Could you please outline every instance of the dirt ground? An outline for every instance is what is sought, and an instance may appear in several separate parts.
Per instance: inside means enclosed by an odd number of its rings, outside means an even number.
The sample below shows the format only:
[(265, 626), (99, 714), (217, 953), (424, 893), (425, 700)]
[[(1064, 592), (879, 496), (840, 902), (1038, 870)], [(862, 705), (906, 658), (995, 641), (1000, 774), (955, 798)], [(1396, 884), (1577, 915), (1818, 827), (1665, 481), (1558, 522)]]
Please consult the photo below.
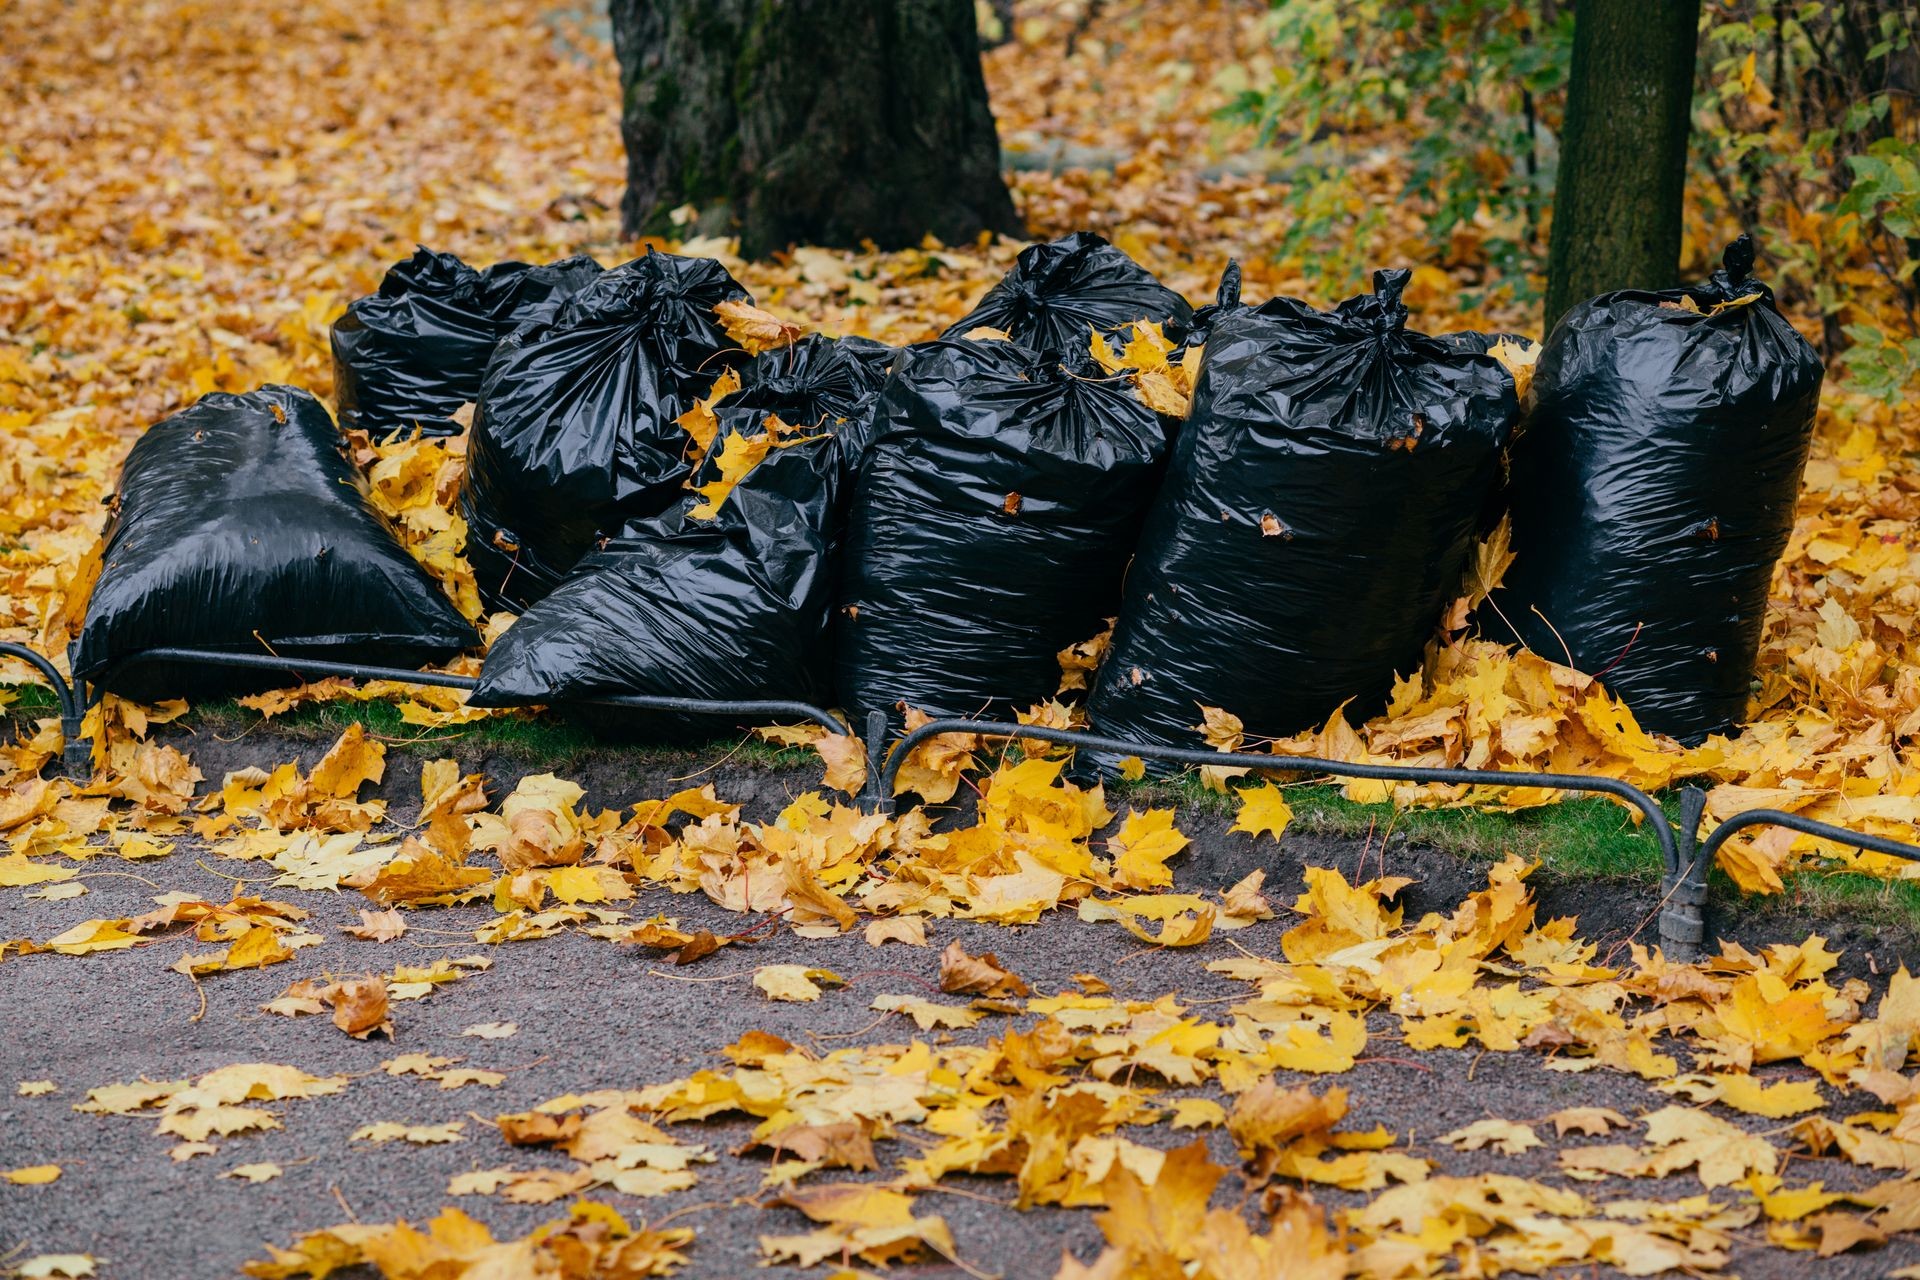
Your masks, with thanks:
[[(0, 1265), (39, 1253), (92, 1253), (103, 1276), (169, 1280), (228, 1275), (303, 1232), (347, 1220), (420, 1222), (455, 1202), (505, 1238), (561, 1215), (562, 1208), (447, 1195), (450, 1176), (499, 1165), (571, 1167), (562, 1156), (505, 1146), (489, 1120), (566, 1092), (639, 1087), (723, 1063), (715, 1051), (755, 1028), (824, 1052), (862, 1043), (903, 1043), (918, 1033), (904, 1018), (870, 1011), (879, 993), (932, 994), (940, 949), (956, 938), (972, 952), (991, 950), (1044, 995), (1070, 988), (1073, 973), (1098, 973), (1125, 999), (1175, 992), (1192, 1007), (1244, 998), (1247, 988), (1203, 967), (1237, 948), (1272, 955), (1288, 915), (1184, 951), (1149, 950), (1123, 932), (1058, 913), (1029, 928), (930, 921), (928, 947), (870, 947), (859, 934), (805, 941), (787, 931), (677, 971), (653, 954), (573, 933), (485, 948), (467, 932), (493, 915), (486, 905), (411, 912), (405, 937), (382, 944), (340, 934), (366, 903), (357, 893), (268, 889), (258, 865), (230, 861), (185, 840), (164, 860), (86, 863), (86, 896), (62, 902), (0, 899), (0, 935), (46, 937), (82, 919), (139, 914), (166, 890), (220, 899), (243, 886), (297, 903), (328, 941), (286, 964), (192, 981), (166, 967), (197, 944), (186, 938), (86, 958), (35, 954), (0, 966), (0, 1169), (57, 1162), (65, 1173), (51, 1186), (0, 1187)], [(1537, 1053), (1434, 1052), (1394, 1058), (1390, 1044), (1334, 1081), (1353, 1094), (1352, 1128), (1382, 1124), (1444, 1174), (1496, 1171), (1553, 1180), (1555, 1143), (1516, 1157), (1459, 1153), (1431, 1139), (1480, 1118), (1535, 1120), (1568, 1105), (1599, 1105), (1636, 1115), (1671, 1101), (1630, 1075), (1548, 1072)], [(218, 1151), (176, 1164), (150, 1119), (74, 1112), (91, 1086), (173, 1078), (255, 1060), (352, 1077), (337, 1096), (273, 1104), (285, 1128), (217, 1140)], [(1303, 865), (1415, 876), (1402, 898), (1409, 916), (1450, 907), (1484, 882), (1484, 866), (1428, 848), (1287, 834), (1279, 844), (1227, 833), (1225, 816), (1182, 814), (1193, 847), (1177, 863), (1180, 889), (1225, 886), (1263, 865), (1276, 907), (1292, 901)], [(757, 1270), (759, 1234), (805, 1230), (798, 1212), (757, 1207), (766, 1154), (734, 1155), (750, 1125), (710, 1121), (675, 1129), (719, 1154), (692, 1190), (651, 1201), (596, 1191), (630, 1217), (695, 1228), (688, 1276), (739, 1276)], [(1064, 1250), (1090, 1260), (1101, 1241), (1091, 1212), (1054, 1209), (1014, 1212), (1005, 1180), (955, 1178), (917, 1207), (944, 1216), (973, 1274), (1050, 1277)], [(374, 971), (481, 952), (493, 966), (395, 1009), (396, 1039), (351, 1040), (320, 1017), (292, 1019), (260, 1011), (295, 978)], [(812, 769), (703, 768), (699, 758), (606, 758), (564, 772), (588, 787), (592, 807), (623, 805), (701, 780), (763, 819), (819, 780)], [(1573, 914), (1604, 957), (1638, 930), (1650, 938), (1651, 892), (1644, 883), (1536, 883), (1542, 918)], [(214, 785), (227, 768), (295, 757), (310, 765), (325, 745), (260, 731), (238, 741), (176, 735)], [(786, 961), (833, 969), (849, 981), (812, 1004), (769, 1003), (749, 983), (755, 966)], [(429, 1082), (381, 1073), (380, 1061), (416, 1050), (505, 1073), (502, 1085), (442, 1091)], [(649, 892), (624, 907), (731, 934), (743, 924), (702, 897)], [(437, 1146), (348, 1142), (353, 1130), (375, 1121), (433, 1124), (464, 1121), (462, 1140)], [(1875, 1276), (1920, 1260), (1920, 1245), (1900, 1244), (1820, 1262), (1823, 1277)], [(1727, 1269), (1749, 1279), (1797, 1274), (1811, 1258), (1765, 1247), (1755, 1226)], [(1849, 973), (1887, 972), (1905, 941), (1830, 930)], [(420, 753), (393, 751), (381, 790), (401, 823), (417, 808)], [(1722, 917), (1723, 927), (1749, 943), (1805, 935), (1805, 922), (1751, 914)], [(506, 791), (527, 764), (455, 746), (448, 753)], [(1853, 1186), (1862, 1172), (1839, 1161), (1794, 1161), (1793, 1177)], [(1611, 1183), (1606, 1192), (1673, 1199), (1701, 1190), (1687, 1174), (1664, 1183)], [(235, 1167), (270, 1160), (286, 1172), (260, 1186), (220, 1176)], [(1194, 1135), (1157, 1125), (1127, 1131), (1141, 1143), (1181, 1146)], [(461, 1029), (487, 1021), (519, 1024), (509, 1039), (461, 1038)], [(981, 1040), (1036, 1019), (994, 1017), (960, 1036)], [(1237, 1163), (1229, 1138), (1217, 1129), (1208, 1138), (1216, 1162)], [(56, 1094), (16, 1097), (15, 1081), (53, 1080)], [(967, 1274), (943, 1263), (902, 1269), (928, 1278)], [(882, 1142), (882, 1177), (907, 1144)], [(1225, 1179), (1217, 1203), (1241, 1200), (1239, 1179)], [(1358, 1198), (1321, 1192), (1330, 1207)], [(1740, 1116), (1754, 1130), (1777, 1123)]]

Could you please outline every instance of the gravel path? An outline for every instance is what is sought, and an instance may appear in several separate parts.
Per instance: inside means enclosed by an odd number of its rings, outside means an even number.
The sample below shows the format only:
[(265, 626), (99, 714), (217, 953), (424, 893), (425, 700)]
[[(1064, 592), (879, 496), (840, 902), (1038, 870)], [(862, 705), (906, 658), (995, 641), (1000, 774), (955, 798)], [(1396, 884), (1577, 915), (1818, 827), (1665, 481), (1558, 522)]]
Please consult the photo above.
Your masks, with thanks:
[[(1060, 915), (1024, 929), (929, 921), (929, 947), (870, 947), (859, 934), (809, 942), (786, 932), (675, 972), (654, 955), (576, 934), (484, 948), (466, 932), (492, 915), (484, 906), (411, 912), (406, 936), (384, 944), (341, 934), (366, 902), (355, 893), (271, 892), (308, 910), (327, 943), (265, 970), (217, 974), (198, 985), (166, 968), (183, 952), (208, 949), (186, 938), (90, 957), (36, 955), (0, 964), (0, 1168), (57, 1162), (65, 1172), (50, 1186), (0, 1187), (0, 1265), (39, 1253), (92, 1253), (103, 1276), (166, 1280), (232, 1275), (264, 1247), (346, 1219), (424, 1221), (449, 1203), (447, 1179), (470, 1169), (573, 1166), (536, 1148), (509, 1149), (487, 1121), (568, 1091), (638, 1087), (722, 1063), (713, 1051), (755, 1028), (822, 1050), (911, 1039), (912, 1024), (869, 1010), (880, 993), (927, 994), (946, 942), (995, 952), (1041, 994), (1069, 987), (1073, 973), (1100, 974), (1126, 999), (1176, 992), (1189, 1005), (1244, 997), (1247, 988), (1203, 969), (1236, 946), (1272, 955), (1284, 917), (1183, 952), (1149, 952), (1122, 931)], [(1556, 1143), (1518, 1157), (1458, 1154), (1431, 1139), (1486, 1116), (1532, 1121), (1567, 1105), (1602, 1105), (1635, 1115), (1671, 1101), (1630, 1076), (1546, 1072), (1538, 1055), (1461, 1052), (1378, 1058), (1332, 1080), (1353, 1094), (1351, 1129), (1383, 1124), (1443, 1173), (1551, 1174)], [(143, 1078), (170, 1079), (253, 1060), (353, 1077), (337, 1096), (272, 1104), (285, 1128), (217, 1140), (218, 1151), (176, 1164), (150, 1118), (75, 1113), (88, 1087)], [(720, 1153), (693, 1190), (653, 1201), (596, 1192), (631, 1216), (695, 1227), (690, 1276), (741, 1276), (757, 1270), (757, 1235), (807, 1229), (798, 1212), (755, 1207), (766, 1155), (732, 1156), (748, 1125), (712, 1122), (675, 1131)], [(1005, 1180), (952, 1179), (952, 1191), (924, 1194), (917, 1210), (944, 1215), (969, 1266), (1006, 1277), (1050, 1277), (1064, 1249), (1088, 1260), (1101, 1243), (1092, 1213), (1062, 1209), (1015, 1213)], [(10, 889), (0, 899), (0, 937), (47, 937), (82, 919), (140, 914), (165, 890), (222, 900), (254, 866), (221, 859), (185, 840), (168, 859), (129, 864), (105, 858), (85, 864), (85, 897), (32, 903)], [(260, 1011), (296, 978), (351, 974), (487, 953), (493, 967), (395, 1008), (396, 1040), (352, 1041), (321, 1017), (285, 1018)], [(1181, 866), (1182, 888), (1227, 884), (1264, 862), (1275, 904), (1292, 901), (1302, 863), (1354, 868), (1381, 855), (1354, 842), (1290, 835), (1278, 847), (1226, 834), (1224, 818), (1182, 815), (1196, 845)], [(1646, 913), (1644, 886), (1543, 885), (1543, 915), (1580, 913), (1590, 937), (1618, 939)], [(1451, 906), (1481, 881), (1482, 869), (1444, 854), (1397, 845), (1385, 854), (1391, 869), (1422, 878), (1404, 894), (1409, 916)], [(782, 961), (831, 968), (851, 981), (814, 1004), (770, 1004), (749, 983), (753, 967)], [(444, 1091), (427, 1081), (382, 1074), (381, 1060), (420, 1050), (506, 1073), (504, 1084)], [(719, 792), (763, 818), (816, 780), (810, 772), (719, 770)], [(691, 769), (672, 761), (589, 770), (595, 806), (666, 793)], [(254, 740), (189, 747), (211, 780), (243, 759), (315, 758), (317, 745)], [(374, 1121), (466, 1124), (461, 1141), (439, 1146), (349, 1143), (352, 1131)], [(624, 906), (729, 933), (743, 923), (700, 898), (651, 892)], [(564, 1205), (521, 1206), (470, 1196), (456, 1203), (506, 1237), (561, 1215)], [(1798, 1273), (1811, 1258), (1758, 1247), (1757, 1227), (1727, 1269), (1749, 1279)], [(1873, 1276), (1920, 1259), (1913, 1244), (1821, 1262), (1822, 1277)], [(417, 792), (418, 760), (395, 752), (385, 789), (399, 818)], [(1602, 1193), (1674, 1199), (1700, 1191), (1690, 1176), (1660, 1182), (1608, 1182)], [(1833, 1161), (1795, 1162), (1793, 1179), (1851, 1185), (1856, 1171)], [(235, 1167), (271, 1160), (286, 1172), (258, 1186), (220, 1176)], [(1174, 1147), (1194, 1136), (1160, 1125), (1126, 1131), (1134, 1141)], [(487, 1021), (518, 1024), (511, 1039), (461, 1038), (461, 1029)], [(962, 1037), (979, 1040), (1035, 1019), (992, 1017)], [(507, 784), (512, 762), (461, 757)], [(16, 1081), (55, 1082), (51, 1096), (15, 1096)], [(1231, 1142), (1213, 1132), (1212, 1158), (1232, 1167)], [(1218, 1203), (1238, 1202), (1239, 1179), (1225, 1179)], [(956, 1267), (919, 1266), (911, 1275), (961, 1276)], [(883, 1168), (911, 1148), (883, 1142)], [(1760, 922), (1755, 937), (1786, 927)]]

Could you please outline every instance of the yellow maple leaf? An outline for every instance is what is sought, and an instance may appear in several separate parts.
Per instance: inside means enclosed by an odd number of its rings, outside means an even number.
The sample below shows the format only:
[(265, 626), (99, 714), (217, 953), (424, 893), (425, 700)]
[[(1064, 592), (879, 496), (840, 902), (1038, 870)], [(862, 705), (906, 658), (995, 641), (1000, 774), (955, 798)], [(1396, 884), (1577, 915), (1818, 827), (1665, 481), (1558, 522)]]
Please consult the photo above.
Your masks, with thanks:
[(62, 1172), (61, 1166), (54, 1164), (43, 1164), (8, 1170), (0, 1170), (0, 1179), (18, 1186), (45, 1185), (58, 1180)]
[(1260, 787), (1243, 789), (1238, 792), (1239, 805), (1235, 821), (1229, 830), (1255, 835), (1265, 832), (1278, 839), (1286, 829), (1292, 817), (1292, 811), (1279, 787), (1269, 781)]
[(807, 331), (804, 325), (778, 317), (769, 312), (737, 300), (728, 300), (717, 304), (714, 310), (728, 336), (752, 355), (790, 345)]
[(773, 1000), (787, 1002), (809, 1002), (818, 1000), (823, 993), (822, 984), (833, 986), (844, 985), (844, 979), (830, 971), (798, 964), (774, 964), (758, 967), (753, 973), (753, 985)]
[(1161, 888), (1172, 884), (1173, 874), (1166, 862), (1190, 845), (1190, 839), (1173, 825), (1175, 810), (1170, 809), (1151, 809), (1145, 812), (1130, 811), (1119, 832), (1108, 839), (1108, 849), (1114, 860), (1113, 869), (1115, 882), (1131, 889)]
[[(731, 430), (726, 437), (716, 463), (718, 474), (716, 478), (694, 488), (703, 498), (689, 510), (690, 519), (711, 520), (717, 516), (727, 497), (741, 480), (764, 459), (774, 445), (775, 437), (770, 432), (749, 438)], [(771, 417), (767, 420), (770, 426), (779, 419)]]

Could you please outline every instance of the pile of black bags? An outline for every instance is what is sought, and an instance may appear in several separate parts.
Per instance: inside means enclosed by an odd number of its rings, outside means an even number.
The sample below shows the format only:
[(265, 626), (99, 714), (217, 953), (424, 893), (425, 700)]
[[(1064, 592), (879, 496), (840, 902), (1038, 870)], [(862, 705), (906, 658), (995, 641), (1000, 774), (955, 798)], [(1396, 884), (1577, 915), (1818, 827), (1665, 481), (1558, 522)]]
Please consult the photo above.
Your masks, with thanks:
[[(1095, 731), (1144, 744), (1196, 746), (1203, 705), (1233, 711), (1257, 739), (1378, 712), (1396, 677), (1416, 668), (1479, 534), (1510, 507), (1515, 560), (1482, 625), (1605, 679), (1651, 728), (1692, 742), (1743, 717), (1771, 570), (1787, 539), (1820, 387), (1822, 364), (1751, 277), (1752, 247), (1743, 237), (1702, 287), (1594, 298), (1560, 321), (1538, 361), (1529, 427), (1492, 334), (1423, 335), (1406, 328), (1405, 271), (1378, 272), (1373, 292), (1324, 311), (1284, 297), (1248, 307), (1231, 264), (1214, 303), (1197, 311), (1102, 238), (1084, 233), (1025, 250), (1006, 277), (940, 339), (902, 349), (818, 335), (751, 357), (727, 334), (722, 303), (751, 301), (720, 263), (655, 252), (607, 272), (587, 259), (480, 271), (424, 249), (345, 315), (333, 332), (344, 427), (445, 430), (460, 404), (477, 403), (460, 506), (484, 603), (522, 614), (487, 654), (474, 704), (575, 706), (623, 694), (838, 702), (862, 732), (871, 713), (1004, 717), (1056, 693), (1060, 653), (1118, 618), (1087, 707)], [(415, 666), (478, 645), (478, 636), (379, 519), (336, 424), (306, 392), (270, 386), (244, 396), (213, 395), (152, 429), (131, 453), (72, 665), (77, 676), (144, 699), (266, 686), (275, 676), (126, 663), (131, 654), (170, 645), (382, 664)], [(1186, 421), (1162, 418), (1089, 345), (1149, 321), (1201, 365)], [(602, 726), (652, 736), (696, 721), (600, 715)]]
[[(833, 340), (815, 335), (758, 357), (742, 371), (742, 387), (715, 404), (716, 438), (690, 483), (700, 496), (683, 498), (669, 512), (629, 522), (617, 538), (587, 555), (555, 590), (537, 602), (494, 644), (471, 702), (483, 706), (576, 703), (610, 695), (649, 694), (722, 700), (777, 699), (830, 700), (829, 627), (841, 510), (892, 349), (860, 338)], [(627, 735), (658, 735), (699, 727), (683, 718), (592, 715), (595, 726)], [(726, 442), (731, 438), (764, 444), (765, 456), (720, 495)]]
[(1197, 747), (1201, 704), (1239, 714), (1251, 736), (1281, 736), (1317, 726), (1345, 703), (1360, 715), (1379, 710), (1396, 673), (1413, 669), (1447, 599), (1456, 591), (1482, 506), (1519, 411), (1513, 380), (1497, 361), (1464, 345), (1409, 332), (1400, 298), (1408, 272), (1377, 272), (1374, 291), (1325, 313), (1287, 298), (1241, 308), (1225, 289), (1208, 335), (1193, 404), (1130, 569), (1112, 645), (1094, 684), (1088, 710), (1095, 731), (1147, 743)]
[(460, 429), (452, 419), (462, 406), (477, 400), (486, 367), (498, 342), (521, 324), (533, 321), (603, 272), (597, 261), (583, 255), (541, 266), (506, 261), (479, 272), (455, 256), (420, 247), (412, 258), (389, 269), (375, 295), (356, 300), (333, 325), (330, 334), (340, 426), (380, 436), (416, 427), (428, 435), (452, 434)]
[(366, 498), (366, 482), (346, 452), (345, 440), (322, 404), (304, 390), (269, 385), (243, 395), (215, 393), (149, 429), (135, 444), (123, 468), (97, 579), (71, 656), (73, 675), (135, 700), (238, 693), (285, 684), (285, 674), (200, 666), (121, 665), (124, 659), (149, 648), (182, 646), (285, 657), (294, 671), (302, 657), (411, 667), (446, 658), (480, 642), (474, 630), (402, 547)]
[(1695, 289), (1607, 294), (1574, 307), (1556, 326), (1538, 360), (1529, 428), (1513, 452), (1511, 505), (1514, 560), (1484, 622), (1491, 633), (1522, 640), (1538, 654), (1600, 676), (1631, 707), (1642, 726), (1693, 744), (1744, 719), (1773, 567), (1788, 541), (1824, 373), (1819, 356), (1776, 309), (1770, 289), (1751, 279), (1753, 245), (1743, 236), (1726, 249), (1721, 270)]

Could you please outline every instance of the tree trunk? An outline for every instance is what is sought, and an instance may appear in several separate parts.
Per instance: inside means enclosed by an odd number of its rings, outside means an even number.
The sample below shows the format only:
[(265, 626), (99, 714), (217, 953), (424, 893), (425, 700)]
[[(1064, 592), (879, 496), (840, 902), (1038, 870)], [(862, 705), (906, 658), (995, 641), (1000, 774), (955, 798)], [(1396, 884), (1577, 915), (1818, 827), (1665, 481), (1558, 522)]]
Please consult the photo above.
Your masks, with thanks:
[(998, 140), (983, 78), (972, 0), (610, 0), (610, 13), (623, 90), (622, 128), (630, 180), (621, 211), (628, 234), (659, 234), (669, 230), (672, 210), (694, 205), (700, 233), (738, 233), (743, 256), (761, 257), (793, 244), (911, 246), (930, 232), (946, 244), (963, 243), (983, 231), (1022, 231), (1000, 173)]
[(1625, 288), (1668, 288), (1677, 282), (1691, 101), (1701, 0), (1574, 0), (1575, 25), (1562, 148), (1549, 251), (1546, 323), (1548, 330), (1573, 305), (1595, 294)]

